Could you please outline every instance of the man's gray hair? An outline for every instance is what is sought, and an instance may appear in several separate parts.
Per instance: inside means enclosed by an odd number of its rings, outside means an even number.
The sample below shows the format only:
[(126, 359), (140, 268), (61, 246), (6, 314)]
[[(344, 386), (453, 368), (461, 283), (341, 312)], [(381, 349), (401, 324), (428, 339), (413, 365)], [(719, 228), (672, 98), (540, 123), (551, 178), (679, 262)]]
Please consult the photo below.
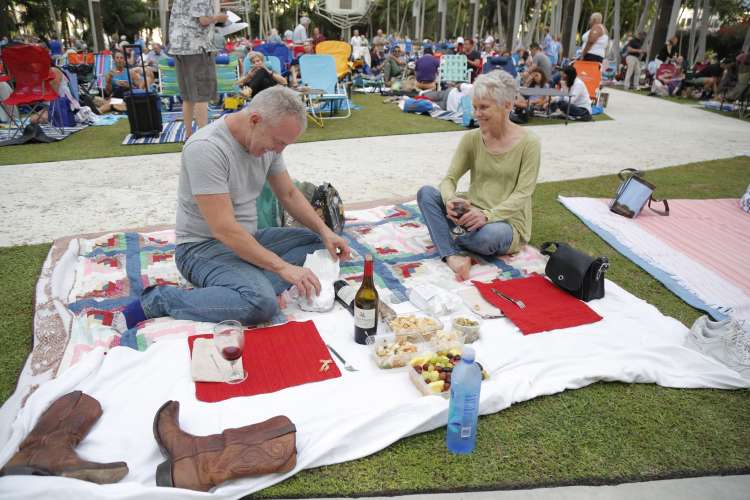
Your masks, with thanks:
[(598, 23), (602, 23), (603, 19), (602, 13), (596, 12), (590, 16), (591, 21), (597, 22)]
[(482, 74), (475, 80), (474, 87), (474, 99), (489, 99), (495, 101), (501, 106), (508, 102), (513, 102), (518, 94), (518, 85), (514, 78), (507, 72), (500, 70), (495, 70), (486, 74)]
[(307, 123), (306, 109), (298, 93), (286, 87), (279, 85), (265, 89), (254, 96), (246, 108), (248, 113), (256, 112), (264, 119), (272, 123), (277, 123), (281, 117), (288, 116), (296, 117), (301, 127), (301, 132), (305, 131)]

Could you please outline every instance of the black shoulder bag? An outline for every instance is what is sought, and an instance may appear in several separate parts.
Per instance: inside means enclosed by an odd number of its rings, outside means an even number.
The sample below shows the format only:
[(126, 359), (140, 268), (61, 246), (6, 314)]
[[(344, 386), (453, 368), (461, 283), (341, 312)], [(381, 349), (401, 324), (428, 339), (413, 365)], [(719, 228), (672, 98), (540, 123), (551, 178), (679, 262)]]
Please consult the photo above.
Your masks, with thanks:
[[(604, 275), (609, 267), (608, 257), (594, 258), (562, 242), (545, 242), (540, 249), (541, 253), (549, 256), (545, 271), (546, 276), (561, 289), (586, 302), (604, 297), (605, 293), (604, 286)], [(551, 250), (552, 245), (556, 248)]]

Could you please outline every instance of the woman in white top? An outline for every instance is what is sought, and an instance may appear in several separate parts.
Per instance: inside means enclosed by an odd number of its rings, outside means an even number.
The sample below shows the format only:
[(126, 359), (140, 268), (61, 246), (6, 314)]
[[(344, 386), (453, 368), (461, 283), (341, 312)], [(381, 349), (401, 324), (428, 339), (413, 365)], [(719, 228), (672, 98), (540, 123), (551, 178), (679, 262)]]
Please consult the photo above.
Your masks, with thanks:
[(591, 121), (591, 100), (590, 95), (583, 81), (577, 77), (577, 73), (573, 65), (563, 67), (561, 71), (563, 84), (569, 89), (570, 97), (557, 97), (550, 105), (550, 110), (555, 111), (560, 110), (566, 113), (573, 119), (584, 121)]
[(607, 29), (602, 25), (602, 14), (597, 12), (592, 14), (590, 18), (590, 29), (582, 36), (583, 48), (581, 54), (582, 59), (585, 61), (603, 62), (606, 52), (609, 40)]

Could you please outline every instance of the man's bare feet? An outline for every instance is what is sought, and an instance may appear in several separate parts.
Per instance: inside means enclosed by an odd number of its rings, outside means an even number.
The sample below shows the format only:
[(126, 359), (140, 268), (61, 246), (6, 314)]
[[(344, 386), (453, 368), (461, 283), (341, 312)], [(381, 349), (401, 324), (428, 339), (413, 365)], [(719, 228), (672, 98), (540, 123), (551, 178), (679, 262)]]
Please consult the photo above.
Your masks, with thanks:
[(454, 255), (447, 257), (446, 262), (450, 268), (455, 273), (457, 281), (466, 281), (469, 277), (471, 265), (471, 258), (467, 256)]

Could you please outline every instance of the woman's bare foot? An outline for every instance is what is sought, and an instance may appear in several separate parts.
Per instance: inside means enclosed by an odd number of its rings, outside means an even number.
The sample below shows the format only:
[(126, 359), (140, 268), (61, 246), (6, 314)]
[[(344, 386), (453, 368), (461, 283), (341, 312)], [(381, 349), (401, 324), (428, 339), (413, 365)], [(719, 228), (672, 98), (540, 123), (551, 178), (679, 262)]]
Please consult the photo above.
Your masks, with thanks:
[(456, 276), (457, 281), (466, 281), (469, 277), (471, 265), (471, 258), (467, 256), (453, 255), (446, 258), (446, 262), (451, 270), (453, 270)]

